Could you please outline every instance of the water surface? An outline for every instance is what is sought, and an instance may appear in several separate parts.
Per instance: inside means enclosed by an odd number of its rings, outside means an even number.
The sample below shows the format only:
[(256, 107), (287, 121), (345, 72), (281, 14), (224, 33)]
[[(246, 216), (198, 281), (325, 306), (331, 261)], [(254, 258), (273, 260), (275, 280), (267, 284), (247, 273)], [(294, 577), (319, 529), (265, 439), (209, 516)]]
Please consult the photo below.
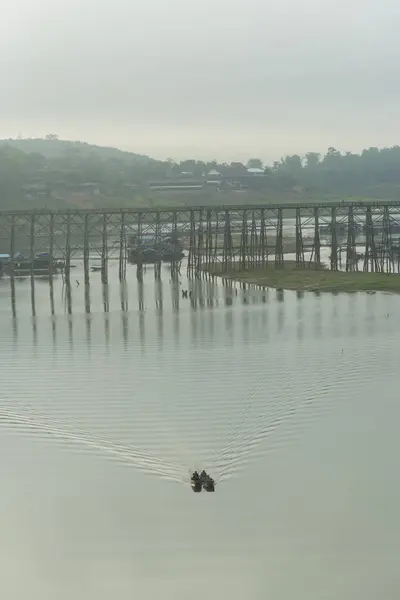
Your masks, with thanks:
[[(0, 498), (2, 534), (0, 544), (0, 588), (5, 598), (43, 600), (127, 598), (242, 598), (375, 600), (383, 590), (388, 599), (399, 597), (399, 534), (398, 419), (400, 300), (397, 296), (374, 294), (322, 295), (235, 288), (204, 281), (174, 283), (166, 268), (159, 283), (149, 268), (140, 287), (132, 267), (121, 291), (114, 266), (110, 270), (110, 283), (105, 294), (97, 272), (92, 277), (89, 315), (81, 267), (78, 263), (69, 300), (61, 281), (55, 281), (52, 305), (48, 283), (36, 281), (34, 313), (29, 279), (16, 282), (14, 319), (9, 280), (0, 281), (0, 352), (1, 366), (0, 437), (2, 491)], [(207, 467), (219, 481), (216, 494), (193, 494), (187, 484), (189, 469)], [(183, 299), (180, 289), (192, 289), (192, 299)]]

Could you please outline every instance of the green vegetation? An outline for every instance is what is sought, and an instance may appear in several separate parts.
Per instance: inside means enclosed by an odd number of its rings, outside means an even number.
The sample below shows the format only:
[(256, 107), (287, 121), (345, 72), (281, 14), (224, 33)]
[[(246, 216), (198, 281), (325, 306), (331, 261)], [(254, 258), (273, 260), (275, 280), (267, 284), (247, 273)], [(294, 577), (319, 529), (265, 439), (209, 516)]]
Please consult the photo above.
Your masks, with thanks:
[[(259, 203), (284, 203), (304, 201), (336, 201), (341, 200), (360, 201), (369, 199), (392, 200), (400, 199), (400, 146), (382, 149), (370, 148), (358, 154), (342, 153), (330, 147), (324, 157), (311, 151), (303, 157), (296, 155), (286, 157), (266, 167), (259, 158), (251, 158), (246, 166), (240, 163), (221, 164), (216, 161), (205, 162), (189, 159), (178, 163), (171, 160), (157, 161), (145, 156), (112, 148), (95, 146), (85, 143), (60, 140), (56, 135), (50, 134), (42, 139), (18, 139), (0, 140), (0, 209), (14, 208), (113, 207), (156, 207)], [(248, 172), (246, 168), (259, 169), (257, 173)]]
[(294, 261), (285, 261), (284, 266), (276, 269), (274, 262), (263, 268), (257, 268), (239, 269), (239, 265), (231, 265), (225, 273), (222, 264), (216, 266), (211, 270), (213, 274), (240, 281), (267, 287), (300, 291), (340, 292), (379, 291), (400, 293), (400, 274), (331, 271), (315, 264), (307, 264), (303, 267), (298, 267)]

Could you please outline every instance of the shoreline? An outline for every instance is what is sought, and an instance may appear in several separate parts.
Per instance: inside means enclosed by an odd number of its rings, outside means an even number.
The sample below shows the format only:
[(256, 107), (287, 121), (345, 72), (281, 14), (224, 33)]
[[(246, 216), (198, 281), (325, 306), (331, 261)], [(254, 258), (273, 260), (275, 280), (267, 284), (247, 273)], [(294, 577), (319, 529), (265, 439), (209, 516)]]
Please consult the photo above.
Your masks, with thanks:
[(339, 293), (351, 293), (360, 292), (371, 293), (380, 292), (400, 294), (400, 273), (369, 273), (361, 271), (356, 272), (332, 271), (314, 264), (298, 267), (294, 261), (285, 261), (282, 268), (275, 268), (274, 262), (264, 267), (250, 267), (242, 270), (236, 265), (229, 267), (224, 273), (222, 265), (218, 265), (207, 272), (211, 275), (244, 283), (283, 290), (310, 292)]

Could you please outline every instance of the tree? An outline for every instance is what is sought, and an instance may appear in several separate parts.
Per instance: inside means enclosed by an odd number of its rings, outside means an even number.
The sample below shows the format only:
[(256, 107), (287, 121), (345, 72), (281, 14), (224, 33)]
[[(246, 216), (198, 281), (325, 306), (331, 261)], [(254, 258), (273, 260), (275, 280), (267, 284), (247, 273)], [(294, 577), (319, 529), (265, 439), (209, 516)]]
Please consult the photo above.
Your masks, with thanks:
[(261, 159), (257, 158), (252, 158), (248, 160), (247, 164), (247, 168), (258, 168), (263, 169), (264, 167), (263, 162)]
[(339, 151), (333, 147), (329, 147), (327, 152), (325, 156), (324, 155), (323, 163), (330, 166), (335, 165), (337, 165), (342, 157), (340, 151)]
[(287, 173), (289, 174), (298, 175), (299, 173), (302, 169), (302, 160), (300, 156), (298, 155), (293, 155), (289, 156), (286, 156), (283, 162), (282, 166)]
[(318, 166), (320, 162), (320, 154), (316, 152), (307, 152), (305, 156), (306, 164), (306, 168), (310, 169), (318, 167)]

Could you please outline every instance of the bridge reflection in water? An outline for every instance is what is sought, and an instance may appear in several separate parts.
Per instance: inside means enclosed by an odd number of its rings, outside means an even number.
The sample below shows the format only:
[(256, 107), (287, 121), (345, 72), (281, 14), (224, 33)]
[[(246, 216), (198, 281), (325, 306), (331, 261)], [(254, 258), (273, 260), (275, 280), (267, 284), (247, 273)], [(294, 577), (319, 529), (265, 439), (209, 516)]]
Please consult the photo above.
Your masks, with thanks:
[(183, 275), (179, 278), (171, 278), (171, 268), (164, 266), (160, 278), (154, 278), (151, 267), (147, 269), (142, 280), (137, 280), (133, 269), (124, 282), (119, 281), (117, 268), (110, 269), (109, 284), (102, 284), (100, 276), (89, 285), (85, 285), (83, 267), (77, 263), (74, 276), (75, 285), (65, 283), (61, 276), (35, 280), (36, 285), (31, 288), (30, 279), (2, 279), (0, 286), (0, 307), (3, 319), (8, 314), (11, 318), (13, 335), (17, 341), (19, 326), (26, 327), (27, 319), (31, 322), (34, 345), (38, 343), (41, 328), (50, 326), (55, 348), (58, 331), (63, 329), (62, 338), (68, 338), (71, 344), (85, 332), (86, 340), (92, 342), (94, 321), (97, 337), (100, 328), (104, 331), (103, 343), (109, 344), (113, 336), (122, 341), (128, 350), (130, 343), (138, 343), (145, 349), (146, 330), (156, 328), (161, 352), (165, 328), (170, 330), (177, 345), (184, 330), (194, 345), (199, 344), (206, 333), (215, 337), (216, 311), (223, 311), (224, 330), (234, 345), (235, 341), (234, 324), (237, 328), (239, 312), (242, 332), (240, 338), (251, 345), (254, 324), (259, 323), (272, 344), (275, 336), (293, 336), (300, 343), (308, 338), (319, 338), (329, 332), (331, 337), (339, 337), (344, 334), (351, 337), (364, 335), (368, 338), (376, 334), (376, 330), (390, 326), (390, 305), (394, 296), (362, 293), (332, 295), (315, 292), (298, 292), (261, 288), (218, 278), (192, 279)]

